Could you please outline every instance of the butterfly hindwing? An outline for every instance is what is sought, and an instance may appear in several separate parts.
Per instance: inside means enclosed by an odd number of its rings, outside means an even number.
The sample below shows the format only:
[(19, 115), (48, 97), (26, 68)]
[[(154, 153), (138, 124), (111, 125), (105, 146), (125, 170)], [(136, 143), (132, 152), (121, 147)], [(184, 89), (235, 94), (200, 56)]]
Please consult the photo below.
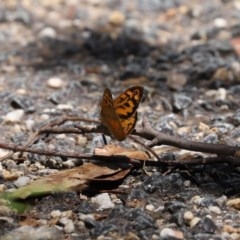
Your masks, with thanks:
[(101, 105), (101, 111), (100, 113), (101, 117), (101, 121), (108, 129), (114, 137), (120, 141), (124, 139), (124, 134), (118, 117), (115, 111), (111, 92), (109, 89), (105, 89)]

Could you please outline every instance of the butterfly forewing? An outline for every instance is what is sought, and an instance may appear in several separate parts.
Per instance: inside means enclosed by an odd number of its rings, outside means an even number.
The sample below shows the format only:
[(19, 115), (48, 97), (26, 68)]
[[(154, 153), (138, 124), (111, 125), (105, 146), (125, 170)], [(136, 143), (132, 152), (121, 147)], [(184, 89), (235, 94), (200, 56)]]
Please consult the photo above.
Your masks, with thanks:
[(113, 100), (114, 104), (115, 110), (119, 118), (124, 118), (124, 119), (128, 118), (134, 114), (138, 107), (143, 95), (143, 87), (139, 86), (135, 86), (128, 89), (121, 93), (118, 97)]

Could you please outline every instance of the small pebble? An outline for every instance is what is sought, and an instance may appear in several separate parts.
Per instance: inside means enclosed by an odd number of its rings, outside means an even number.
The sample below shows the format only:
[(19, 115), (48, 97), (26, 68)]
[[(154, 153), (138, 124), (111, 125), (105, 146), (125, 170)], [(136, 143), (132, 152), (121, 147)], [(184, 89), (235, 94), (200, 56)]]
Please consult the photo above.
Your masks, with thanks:
[(107, 209), (114, 208), (115, 204), (112, 201), (108, 193), (104, 193), (100, 194), (95, 197), (91, 198), (92, 203), (98, 204), (99, 206), (97, 210), (99, 211)]
[(64, 81), (62, 79), (55, 77), (48, 79), (47, 84), (49, 87), (56, 89), (62, 88), (64, 85)]
[(39, 226), (43, 226), (48, 224), (48, 220), (44, 219), (41, 219), (37, 220), (37, 222)]
[(221, 213), (221, 209), (217, 206), (209, 206), (208, 208), (210, 212), (214, 213), (218, 215), (222, 214)]
[(63, 213), (59, 210), (54, 210), (52, 211), (51, 211), (50, 215), (52, 218), (56, 218), (61, 216), (62, 214)]
[(2, 176), (4, 180), (14, 180), (18, 178), (19, 177), (24, 175), (24, 173), (20, 171), (17, 171), (11, 172), (4, 169), (2, 171)]
[(55, 29), (54, 29), (50, 27), (47, 27), (43, 29), (39, 32), (39, 37), (42, 38), (56, 38), (57, 35)]
[(239, 240), (240, 238), (240, 234), (238, 233), (232, 233), (231, 236), (231, 238), (229, 239), (234, 240)]
[(2, 223), (6, 222), (10, 224), (13, 224), (14, 223), (14, 219), (10, 217), (2, 216), (0, 216), (0, 220)]
[(219, 88), (216, 93), (215, 100), (225, 100), (227, 95), (227, 92), (225, 88)]
[(22, 95), (26, 95), (27, 93), (26, 89), (22, 88), (18, 89), (16, 91), (17, 94)]
[(73, 106), (72, 105), (64, 104), (58, 104), (57, 107), (57, 109), (62, 110), (72, 110), (73, 108)]
[(226, 205), (230, 207), (232, 207), (238, 210), (240, 210), (240, 198), (234, 198), (236, 199), (231, 199), (227, 201)]
[(80, 220), (85, 221), (87, 219), (95, 219), (94, 215), (92, 214), (87, 214), (79, 213), (78, 216)]
[(109, 17), (109, 23), (112, 24), (112, 25), (117, 27), (118, 26), (122, 26), (125, 20), (125, 17), (123, 13), (119, 11), (115, 11), (111, 12), (111, 13)]
[(184, 237), (183, 232), (174, 230), (170, 228), (165, 228), (161, 230), (160, 235), (161, 239), (177, 239), (175, 240), (180, 239), (178, 240), (183, 239), (184, 239)]
[(178, 110), (182, 110), (186, 108), (192, 103), (192, 99), (188, 96), (183, 94), (177, 93), (178, 94), (174, 94), (173, 99), (173, 103), (174, 107)]
[(198, 222), (202, 219), (198, 217), (194, 217), (190, 222), (190, 224), (189, 224), (192, 229), (197, 223), (198, 225)]
[(69, 222), (63, 227), (65, 228), (63, 228), (65, 233), (72, 233), (75, 229), (74, 224), (72, 220), (67, 221)]
[(172, 72), (173, 73), (169, 73), (166, 84), (172, 89), (175, 90), (181, 90), (186, 83), (187, 82), (187, 78), (186, 75), (180, 73), (176, 73)]
[(188, 223), (190, 223), (190, 221), (194, 218), (194, 214), (190, 211), (186, 211), (183, 216), (184, 220)]
[(88, 140), (85, 136), (81, 135), (78, 135), (76, 139), (77, 144), (81, 146), (86, 146), (88, 142)]
[(67, 224), (68, 224), (69, 221), (72, 221), (70, 219), (66, 217), (61, 217), (63, 218), (59, 219), (59, 223), (65, 226)]
[(0, 193), (6, 190), (6, 188), (5, 184), (0, 184)]
[(10, 122), (14, 123), (16, 122), (20, 122), (24, 115), (24, 110), (20, 109), (19, 109), (12, 111), (8, 113), (4, 116), (3, 117), (4, 121), (6, 122)]
[(227, 27), (227, 21), (223, 18), (216, 18), (214, 21), (214, 23), (215, 27), (219, 28), (223, 28)]
[(227, 196), (224, 195), (216, 199), (216, 203), (221, 207), (225, 205), (226, 204)]
[(35, 123), (35, 121), (31, 119), (29, 119), (25, 121), (26, 126), (28, 130), (33, 130), (33, 127)]
[(62, 217), (72, 218), (71, 217), (73, 213), (72, 210), (69, 210), (62, 212)]
[(73, 159), (69, 159), (69, 160), (63, 162), (62, 165), (66, 168), (71, 168), (75, 167), (75, 162), (77, 162)]
[(146, 204), (146, 210), (150, 211), (154, 211), (155, 209), (155, 208), (152, 204), (148, 204), (147, 206)]
[[(5, 156), (9, 153), (9, 151), (4, 149), (0, 149), (0, 158), (4, 157)], [(2, 168), (2, 166), (0, 163), (1, 168), (0, 166), (0, 172)]]
[(29, 177), (25, 176), (20, 176), (15, 182), (14, 180), (14, 185), (18, 188), (19, 188), (26, 185), (30, 182), (31, 179)]
[(6, 206), (2, 205), (0, 205), (0, 216), (10, 216), (8, 215), (12, 214), (12, 210)]

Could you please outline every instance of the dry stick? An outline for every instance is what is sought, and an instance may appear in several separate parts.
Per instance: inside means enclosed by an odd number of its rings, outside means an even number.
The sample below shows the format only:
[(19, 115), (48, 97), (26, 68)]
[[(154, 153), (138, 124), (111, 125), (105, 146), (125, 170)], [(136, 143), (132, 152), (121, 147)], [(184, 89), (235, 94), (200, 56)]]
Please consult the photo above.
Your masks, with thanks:
[(145, 148), (150, 152), (151, 152), (153, 156), (155, 156), (157, 160), (162, 162), (162, 161), (155, 151), (154, 151), (149, 147), (145, 145), (142, 141), (134, 136), (129, 136), (129, 138), (135, 141), (141, 145)]
[[(225, 145), (201, 143), (188, 141), (178, 138), (166, 135), (158, 132), (157, 130), (153, 129), (145, 117), (143, 124), (143, 129), (137, 128), (135, 132), (136, 135), (142, 136), (152, 141), (149, 142), (148, 146), (152, 146), (158, 144), (164, 144), (186, 149), (194, 151), (200, 151), (204, 152), (213, 153), (226, 156), (211, 157), (203, 159), (193, 159), (189, 161), (185, 161), (179, 162), (180, 161), (159, 162), (148, 160), (144, 162), (148, 165), (159, 166), (165, 165), (172, 166), (176, 166), (191, 165), (202, 164), (225, 163), (229, 163), (237, 165), (240, 165), (240, 161), (230, 155), (235, 156), (239, 155), (239, 148)], [(111, 161), (116, 160), (122, 162), (137, 164), (143, 164), (137, 160), (139, 159), (133, 159), (126, 156), (112, 156), (90, 155), (85, 154), (61, 153), (52, 151), (36, 149), (32, 149), (26, 144), (22, 147), (17, 145), (0, 143), (0, 148), (12, 150), (15, 152), (17, 151), (22, 152), (28, 152), (45, 155), (52, 156), (67, 157), (84, 159), (104, 161), (111, 159)], [(42, 133), (54, 133), (53, 129), (46, 127), (57, 125), (62, 123), (66, 121), (79, 121), (93, 122), (98, 123), (98, 121), (93, 120), (74, 117), (66, 117), (56, 121), (53, 121), (49, 124), (43, 127), (34, 137)], [(84, 127), (80, 126), (78, 127), (81, 131), (72, 130), (72, 133), (100, 132), (106, 129), (101, 125), (94, 128)], [(59, 129), (56, 133), (60, 133)]]
[(151, 141), (145, 144), (150, 147), (152, 147), (158, 145), (168, 145), (192, 151), (197, 151), (201, 152), (217, 154), (223, 156), (233, 156), (238, 158), (240, 155), (240, 148), (235, 146), (230, 146), (223, 144), (213, 144), (200, 142), (196, 142), (183, 139), (175, 136), (171, 136), (160, 132), (153, 128), (150, 124), (146, 117), (144, 117), (143, 122), (143, 128), (137, 128), (135, 132), (136, 135), (139, 135)]
[[(50, 150), (36, 149), (29, 147), (22, 147), (14, 144), (10, 144), (0, 143), (0, 148), (11, 150), (15, 152), (27, 152), (42, 155), (51, 156), (66, 157), (71, 158), (86, 159), (91, 160), (106, 161), (111, 162), (108, 160), (118, 160), (120, 164), (121, 163), (134, 163), (138, 164), (139, 159), (131, 159), (126, 156), (117, 155), (115, 156), (96, 155), (92, 154), (86, 154), (80, 153), (82, 154), (77, 153), (65, 152), (58, 152)], [(141, 158), (140, 161), (142, 161)]]
[[(121, 163), (125, 163), (134, 165), (136, 167), (141, 167), (143, 163), (143, 160), (141, 159), (130, 158), (124, 155), (110, 155), (112, 156), (98, 155), (84, 154), (65, 152), (60, 152), (52, 151), (48, 150), (36, 149), (29, 147), (22, 147), (18, 145), (12, 144), (10, 144), (0, 143), (0, 148), (11, 150), (15, 152), (17, 151), (20, 152), (28, 152), (41, 155), (52, 156), (65, 157), (81, 159), (86, 159), (95, 161), (95, 160), (103, 162), (114, 162), (119, 164)], [(165, 165), (172, 166), (176, 166), (195, 165), (204, 164), (227, 163), (238, 165), (240, 165), (240, 161), (237, 159), (233, 157), (224, 156), (221, 156), (217, 157), (212, 157), (200, 159), (194, 159), (186, 161), (176, 161), (162, 162), (151, 160), (145, 160), (145, 164), (149, 166), (161, 166)]]
[[(100, 121), (89, 119), (79, 117), (71, 116), (64, 116), (59, 118), (58, 118), (51, 121), (47, 123), (38, 130), (22, 147), (24, 148), (25, 147), (26, 148), (30, 146), (36, 141), (38, 140), (39, 136), (40, 135), (46, 133), (56, 133), (54, 134), (60, 133), (64, 133), (64, 131), (60, 129), (55, 129), (52, 127), (57, 126), (58, 126), (68, 121), (80, 121), (98, 124), (100, 124)], [(65, 133), (73, 133), (80, 134), (84, 132), (78, 130), (74, 128), (70, 128), (72, 129), (65, 129)], [(85, 133), (97, 131), (98, 132), (102, 132), (100, 128), (99, 130), (96, 126), (95, 128), (97, 129), (89, 129), (86, 127), (82, 129), (84, 129)], [(2, 161), (12, 156), (14, 152), (10, 153), (9, 153), (4, 156), (0, 158), (0, 161)]]

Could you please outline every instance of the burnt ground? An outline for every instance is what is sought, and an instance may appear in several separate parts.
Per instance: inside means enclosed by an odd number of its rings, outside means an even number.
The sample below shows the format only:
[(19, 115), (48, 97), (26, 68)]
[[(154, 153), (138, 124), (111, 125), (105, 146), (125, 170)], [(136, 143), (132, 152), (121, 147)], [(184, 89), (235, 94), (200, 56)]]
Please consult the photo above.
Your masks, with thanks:
[[(23, 145), (37, 129), (50, 120), (67, 115), (99, 119), (99, 102), (106, 87), (110, 88), (115, 96), (130, 86), (137, 85), (144, 86), (144, 98), (138, 109), (139, 115), (138, 126), (141, 123), (143, 116), (147, 116), (152, 125), (161, 132), (195, 141), (239, 145), (240, 127), (239, 101), (240, 85), (239, 38), (240, 1), (192, 1), (186, 0), (152, 1), (59, 1), (5, 1), (0, 4), (0, 97), (1, 101), (0, 114), (1, 142), (8, 142)], [(34, 206), (24, 214), (9, 212), (3, 206), (0, 212), (0, 233), (3, 239), (64, 239), (240, 239), (239, 194), (240, 171), (238, 166), (223, 163), (209, 165), (187, 166), (173, 169), (147, 167), (147, 172), (141, 169), (134, 171), (119, 185), (112, 187), (120, 192), (107, 192), (106, 200), (115, 205), (99, 211), (100, 201), (97, 205), (93, 200), (96, 194), (81, 194), (74, 192), (50, 195), (29, 200)], [(1, 162), (1, 191), (15, 189), (17, 180), (23, 175), (32, 180), (47, 174), (56, 169), (61, 170), (72, 166), (65, 164), (66, 159), (26, 154), (21, 159), (17, 153)], [(101, 134), (89, 134), (78, 136), (71, 134), (63, 134), (59, 136), (51, 135), (34, 144), (41, 148), (53, 148), (57, 151), (73, 150), (77, 152), (92, 153), (95, 147), (103, 144)], [(187, 159), (193, 156), (209, 157), (209, 154), (195, 153), (161, 146), (153, 148), (163, 160)], [(139, 149), (144, 149), (129, 139), (120, 143), (109, 138), (108, 142)], [(7, 153), (1, 150), (1, 157)], [(105, 189), (110, 186), (99, 186)]]

